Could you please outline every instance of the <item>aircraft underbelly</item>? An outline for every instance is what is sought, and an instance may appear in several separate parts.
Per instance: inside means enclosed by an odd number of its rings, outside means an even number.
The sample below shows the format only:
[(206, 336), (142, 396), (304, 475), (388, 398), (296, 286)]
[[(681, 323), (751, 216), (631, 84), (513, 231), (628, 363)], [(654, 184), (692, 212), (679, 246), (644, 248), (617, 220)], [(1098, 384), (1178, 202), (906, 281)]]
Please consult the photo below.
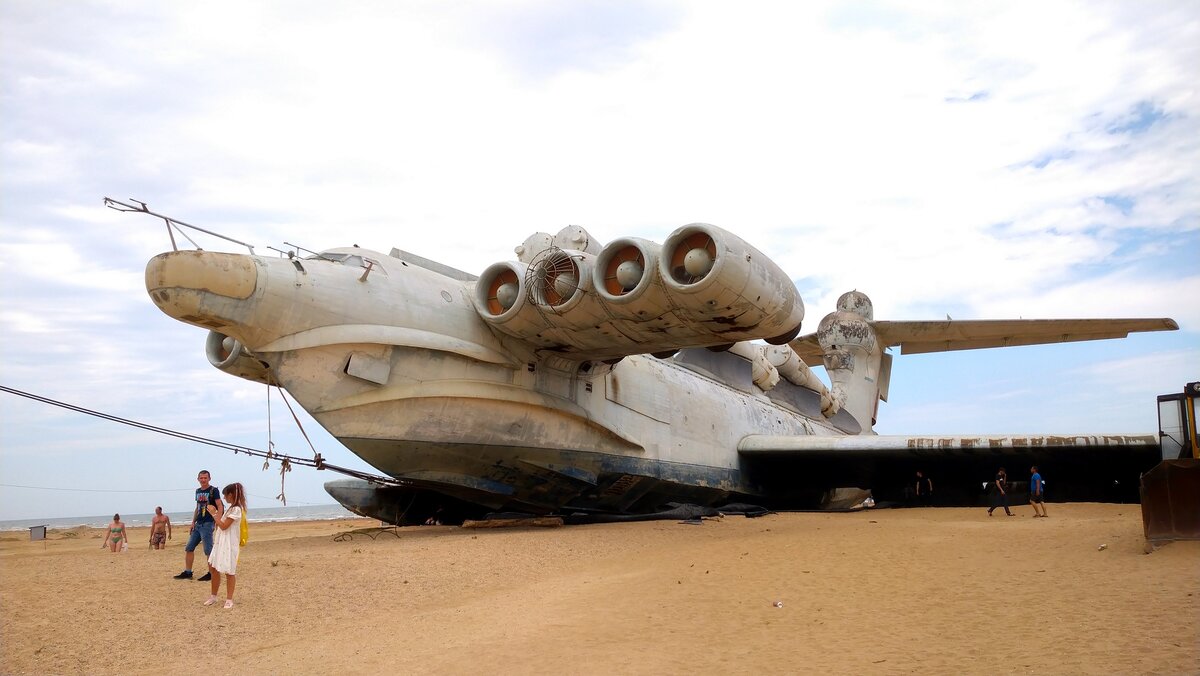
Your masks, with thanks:
[[(644, 358), (631, 360), (630, 368), (590, 379), (571, 379), (551, 394), (537, 387), (549, 381), (543, 374), (523, 380), (525, 372), (445, 354), (430, 368), (430, 354), (412, 355), (398, 347), (373, 345), (339, 345), (287, 352), (275, 360), (274, 367), (286, 389), (335, 437), (370, 464), (391, 476), (479, 504), (548, 510), (565, 506), (622, 511), (653, 509), (670, 501), (714, 504), (733, 494), (753, 497), (757, 491), (744, 477), (736, 448), (741, 435), (768, 428), (779, 433), (806, 433), (802, 418), (760, 399), (723, 389), (715, 396), (696, 384), (695, 374)], [(693, 390), (681, 408), (667, 408), (637, 395), (652, 379), (654, 387)], [(444, 377), (425, 379), (435, 372)]]
[(338, 439), (375, 439), (400, 444), (442, 444), (449, 448), (464, 447), (482, 447), (569, 450), (617, 455), (645, 456), (641, 446), (583, 418), (544, 409), (527, 403), (502, 400), (444, 396), (440, 394), (433, 396), (408, 398), (314, 413), (315, 418)]
[(743, 494), (739, 471), (669, 462), (609, 453), (568, 450), (495, 446), (448, 445), (444, 442), (422, 442), (375, 439), (340, 438), (344, 444), (373, 466), (415, 487), (427, 489), (490, 508), (542, 512), (565, 508), (623, 512), (651, 511), (670, 501), (710, 505), (726, 501), (731, 494)]
[(582, 508), (628, 511), (640, 502), (651, 508), (668, 501), (686, 501), (707, 504), (721, 500), (731, 492), (747, 493), (738, 468), (664, 460), (587, 419), (518, 402), (475, 398), (421, 397), (316, 413), (319, 422), (365, 461), (388, 475), (494, 508), (553, 509), (570, 504)]

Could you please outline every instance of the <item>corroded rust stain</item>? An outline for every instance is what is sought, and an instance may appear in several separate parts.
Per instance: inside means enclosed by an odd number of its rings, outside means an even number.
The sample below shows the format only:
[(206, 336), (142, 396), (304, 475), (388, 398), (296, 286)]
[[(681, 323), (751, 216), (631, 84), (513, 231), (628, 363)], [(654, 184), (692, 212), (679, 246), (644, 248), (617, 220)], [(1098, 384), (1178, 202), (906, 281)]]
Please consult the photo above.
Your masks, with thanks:
[(868, 322), (851, 313), (841, 311), (828, 314), (820, 323), (816, 332), (818, 343), (826, 350), (842, 345), (859, 345), (870, 348), (874, 346), (876, 341), (875, 331)]
[(838, 310), (852, 313), (867, 320), (873, 320), (873, 304), (867, 295), (861, 292), (855, 290), (842, 294), (837, 301), (837, 306)]

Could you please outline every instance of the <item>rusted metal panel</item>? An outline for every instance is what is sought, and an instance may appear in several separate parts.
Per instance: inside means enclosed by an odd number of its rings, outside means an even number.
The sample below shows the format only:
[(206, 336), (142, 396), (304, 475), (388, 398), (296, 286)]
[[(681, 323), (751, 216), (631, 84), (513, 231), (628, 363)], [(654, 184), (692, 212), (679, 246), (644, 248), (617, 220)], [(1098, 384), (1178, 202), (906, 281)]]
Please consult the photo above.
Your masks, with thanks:
[(1200, 459), (1182, 459), (1178, 460), (1165, 460), (1142, 476), (1140, 490), (1145, 539), (1152, 543), (1176, 540), (1191, 540), (1200, 539)]

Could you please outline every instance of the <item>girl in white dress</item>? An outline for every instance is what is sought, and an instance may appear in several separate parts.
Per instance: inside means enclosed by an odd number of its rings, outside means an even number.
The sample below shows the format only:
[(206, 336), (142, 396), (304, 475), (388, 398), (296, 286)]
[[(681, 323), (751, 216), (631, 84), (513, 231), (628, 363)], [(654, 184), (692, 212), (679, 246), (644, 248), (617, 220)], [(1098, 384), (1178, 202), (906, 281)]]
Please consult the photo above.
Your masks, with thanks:
[(211, 594), (203, 605), (212, 605), (217, 602), (221, 575), (226, 576), (226, 598), (224, 609), (232, 609), (236, 580), (235, 576), (240, 546), (240, 521), (244, 516), (246, 505), (244, 489), (240, 483), (227, 484), (223, 491), (224, 502), (221, 508), (210, 504), (207, 509), (213, 516), (216, 525), (212, 549), (208, 559), (209, 566), (212, 573), (211, 586)]

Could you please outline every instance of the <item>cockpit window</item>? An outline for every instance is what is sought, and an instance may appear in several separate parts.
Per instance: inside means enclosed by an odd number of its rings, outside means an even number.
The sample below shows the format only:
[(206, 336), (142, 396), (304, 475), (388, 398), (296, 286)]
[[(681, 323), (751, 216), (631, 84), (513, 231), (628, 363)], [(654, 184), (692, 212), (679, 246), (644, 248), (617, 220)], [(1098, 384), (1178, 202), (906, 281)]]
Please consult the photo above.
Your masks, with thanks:
[(367, 274), (376, 273), (387, 275), (386, 269), (382, 266), (378, 260), (364, 257), (356, 254), (341, 252), (323, 252), (306, 257), (306, 260), (322, 260), (346, 266), (351, 268), (368, 270)]
[(335, 253), (323, 252), (306, 258), (310, 260), (323, 260), (341, 264), (353, 267), (365, 267), (364, 259), (360, 255), (341, 253)]
[(313, 255), (304, 257), (305, 261), (328, 261), (332, 263), (341, 263), (350, 253), (335, 253), (323, 252), (321, 253), (313, 253)]

